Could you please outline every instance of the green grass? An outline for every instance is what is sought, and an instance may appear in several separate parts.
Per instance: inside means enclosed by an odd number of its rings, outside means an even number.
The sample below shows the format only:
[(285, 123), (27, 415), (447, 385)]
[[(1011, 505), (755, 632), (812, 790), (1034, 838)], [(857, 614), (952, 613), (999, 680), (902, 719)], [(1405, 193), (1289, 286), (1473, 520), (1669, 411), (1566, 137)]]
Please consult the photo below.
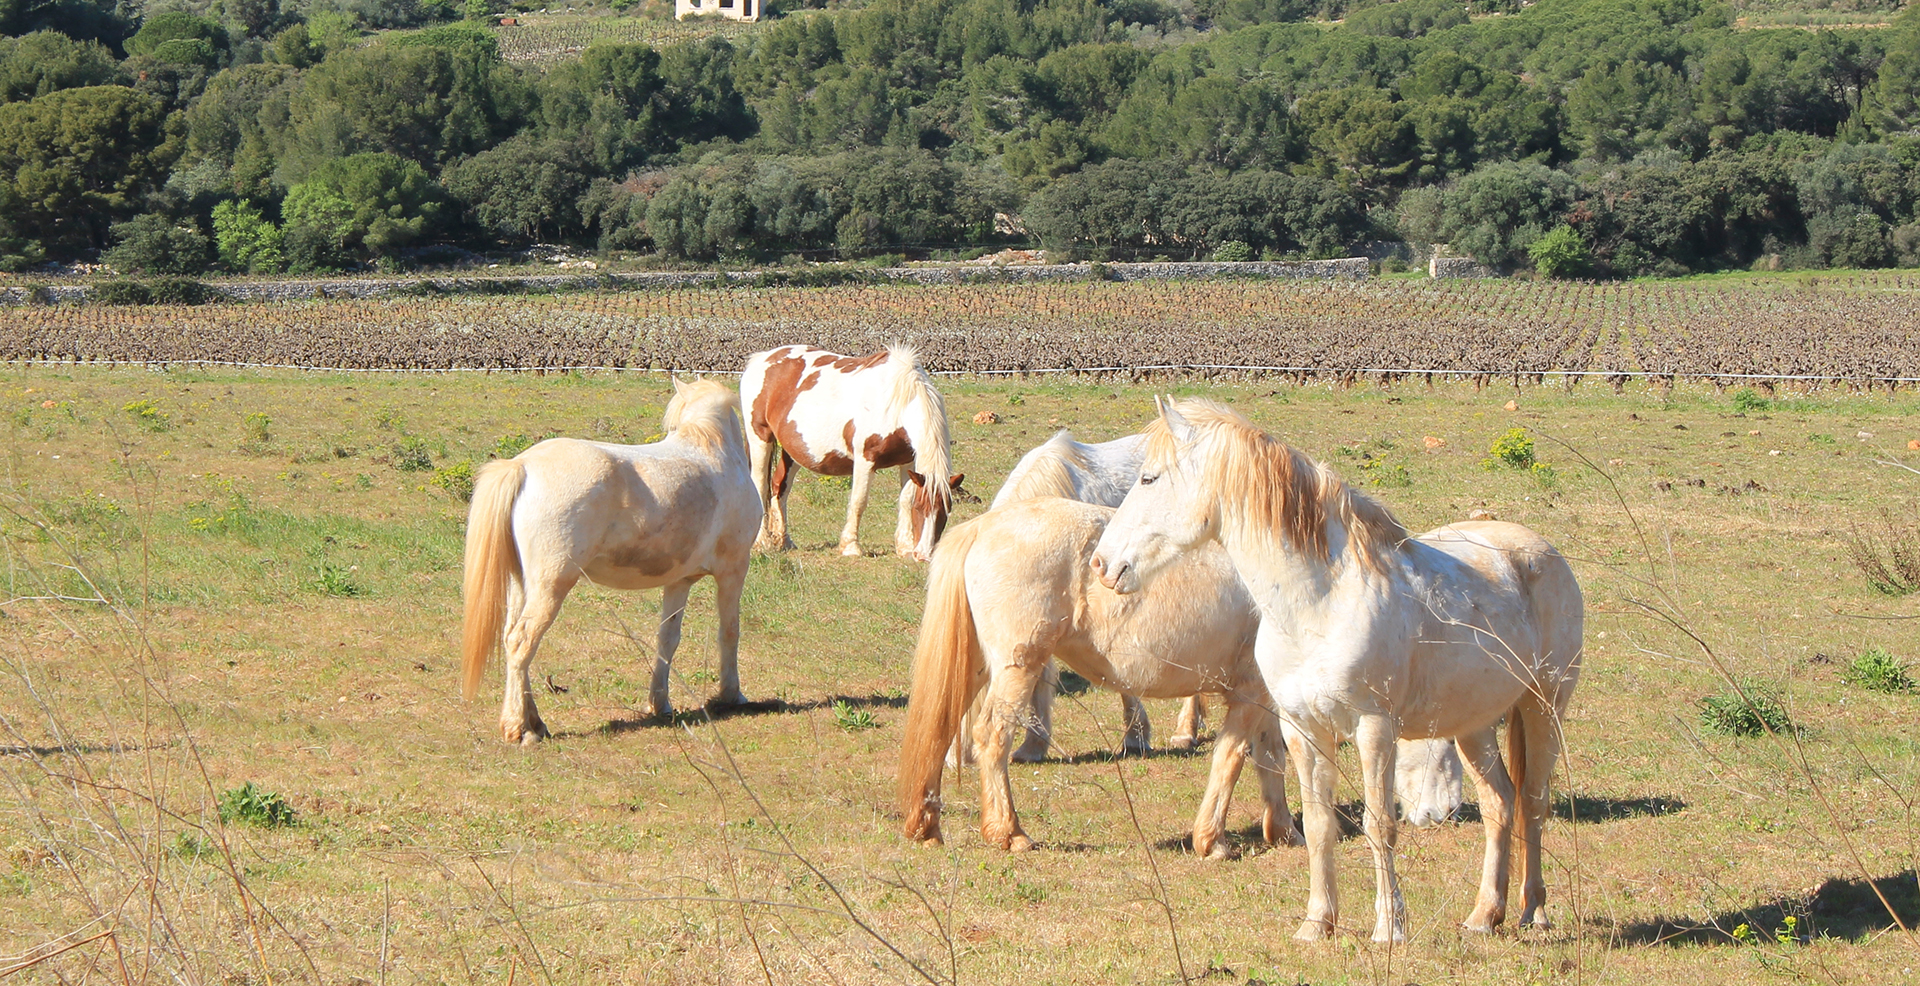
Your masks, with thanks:
[[(900, 839), (892, 788), (925, 568), (889, 555), (838, 557), (845, 486), (803, 473), (791, 501), (796, 552), (755, 558), (744, 601), (741, 675), (749, 699), (784, 699), (780, 710), (663, 725), (642, 716), (659, 596), (578, 585), (530, 671), (553, 740), (526, 751), (499, 741), (497, 662), (473, 704), (459, 699), (460, 550), (465, 504), (427, 471), (403, 471), (390, 446), (416, 437), (438, 471), (547, 433), (636, 441), (657, 433), (668, 385), (651, 375), (355, 375), (34, 367), (0, 379), (0, 549), (0, 850), (0, 955), (26, 956), (113, 908), (121, 946), (169, 975), (229, 981), (734, 982), (776, 982), (902, 982), (919, 978), (876, 934), (939, 980), (1180, 983), (1167, 907), (1188, 977), (1211, 982), (1704, 982), (1749, 969), (1785, 980), (1876, 981), (1914, 961), (1903, 936), (1881, 934), (1866, 876), (1914, 909), (1912, 826), (1888, 796), (1920, 785), (1911, 696), (1850, 685), (1817, 655), (1909, 652), (1913, 601), (1876, 592), (1851, 564), (1845, 533), (1911, 503), (1919, 481), (1874, 459), (1919, 464), (1914, 393), (1791, 392), (1746, 418), (1712, 388), (1327, 388), (1264, 380), (943, 379), (966, 485), (988, 497), (1019, 454), (1063, 426), (1100, 441), (1138, 429), (1156, 393), (1215, 396), (1354, 479), (1403, 466), (1411, 484), (1369, 487), (1416, 531), (1485, 511), (1538, 528), (1573, 560), (1587, 599), (1587, 646), (1547, 848), (1552, 930), (1475, 938), (1454, 927), (1470, 908), (1483, 835), (1470, 825), (1400, 833), (1413, 940), (1390, 951), (1366, 942), (1372, 890), (1362, 841), (1342, 843), (1342, 937), (1329, 947), (1290, 942), (1305, 896), (1304, 852), (1257, 847), (1244, 783), (1229, 823), (1242, 858), (1206, 863), (1181, 850), (1212, 749), (1111, 763), (1101, 755), (1118, 728), (1117, 702), (1091, 693), (1055, 706), (1061, 758), (1012, 771), (1013, 795), (1039, 851), (1012, 857), (979, 844), (977, 780), (948, 776), (947, 849), (914, 848)], [(1768, 680), (1793, 697), (1790, 745), (1703, 735), (1695, 702), (1732, 680)], [(690, 603), (673, 689), (677, 706), (694, 710), (717, 682), (711, 582)], [(226, 794), (249, 786), (291, 810), (294, 826), (214, 825)], [(1524, 427), (1557, 481), (1479, 466), (1496, 439)], [(117, 968), (103, 940), (47, 960), (26, 981)], [(891, 497), (875, 495), (860, 533), (875, 548), (892, 543)], [(140, 400), (169, 418), (166, 430), (146, 429), (124, 407)], [(313, 584), (328, 565), (362, 591), (336, 594)], [(253, 414), (271, 420), (270, 449), (246, 448)], [(1709, 653), (1647, 606), (1669, 614), (1713, 648)], [(1164, 734), (1176, 709), (1148, 703)], [(1775, 942), (1792, 915), (1799, 945)]]

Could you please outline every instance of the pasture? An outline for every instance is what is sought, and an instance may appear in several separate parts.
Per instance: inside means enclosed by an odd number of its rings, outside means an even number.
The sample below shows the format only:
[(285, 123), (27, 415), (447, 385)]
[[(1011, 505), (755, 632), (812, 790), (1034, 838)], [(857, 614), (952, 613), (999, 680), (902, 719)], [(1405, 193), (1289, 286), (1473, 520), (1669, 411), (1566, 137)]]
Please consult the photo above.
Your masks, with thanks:
[[(1203, 862), (1184, 847), (1210, 749), (1118, 761), (1119, 702), (1093, 690), (1062, 698), (1054, 710), (1059, 757), (1015, 768), (1015, 795), (1037, 851), (1013, 856), (980, 844), (974, 776), (948, 777), (947, 847), (919, 848), (901, 839), (892, 781), (925, 566), (892, 556), (887, 497), (865, 515), (862, 559), (835, 552), (846, 484), (803, 473), (790, 500), (795, 551), (755, 557), (744, 604), (741, 679), (748, 698), (779, 704), (711, 722), (696, 710), (665, 722), (642, 717), (658, 596), (577, 588), (532, 669), (552, 741), (524, 751), (499, 739), (497, 662), (474, 703), (459, 699), (460, 468), (548, 434), (637, 443), (655, 438), (669, 387), (650, 373), (383, 375), (208, 368), (186, 371), (12, 365), (2, 381), (4, 584), (0, 596), (0, 967), (27, 982), (909, 983), (914, 982), (1159, 983), (1889, 981), (1920, 965), (1920, 943), (1890, 925), (1867, 877), (1914, 923), (1920, 695), (1865, 689), (1845, 674), (1870, 647), (1915, 662), (1914, 599), (1876, 591), (1850, 557), (1853, 536), (1914, 538), (1920, 401), (1911, 390), (1736, 393), (1693, 384), (1514, 388), (1402, 379), (1390, 389), (1262, 378), (1134, 384), (1097, 378), (942, 378), (966, 487), (987, 498), (1020, 454), (1063, 426), (1092, 442), (1137, 430), (1156, 392), (1214, 396), (1338, 469), (1420, 531), (1483, 509), (1536, 528), (1571, 558), (1587, 595), (1586, 655), (1546, 838), (1550, 931), (1464, 934), (1483, 838), (1476, 823), (1401, 832), (1410, 943), (1370, 944), (1365, 843), (1342, 843), (1342, 927), (1330, 945), (1291, 942), (1307, 894), (1304, 850), (1257, 847), (1252, 778), (1243, 779), (1229, 824), (1238, 858)], [(675, 706), (693, 710), (715, 686), (712, 582), (695, 589), (673, 683)], [(1729, 692), (1729, 677), (1779, 701), (1797, 731), (1739, 738), (1707, 729), (1699, 701)], [(1525, 428), (1542, 469), (1484, 464), (1512, 428)], [(1158, 744), (1171, 728), (1175, 703), (1151, 702)]]

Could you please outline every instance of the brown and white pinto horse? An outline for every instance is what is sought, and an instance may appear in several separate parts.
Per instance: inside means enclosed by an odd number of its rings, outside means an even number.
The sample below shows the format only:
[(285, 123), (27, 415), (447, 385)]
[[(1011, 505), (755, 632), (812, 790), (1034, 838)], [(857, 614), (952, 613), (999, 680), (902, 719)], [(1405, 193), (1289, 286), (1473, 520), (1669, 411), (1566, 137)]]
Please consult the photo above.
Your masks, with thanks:
[(859, 556), (858, 527), (874, 470), (898, 466), (902, 477), (895, 542), (897, 553), (925, 562), (944, 528), (961, 475), (949, 475), (949, 428), (944, 402), (909, 346), (898, 344), (866, 357), (850, 357), (807, 346), (787, 346), (750, 355), (741, 379), (741, 401), (748, 414), (747, 436), (753, 476), (765, 513), (756, 546), (767, 550), (793, 547), (787, 525), (786, 502), (796, 464), (818, 473), (853, 477), (847, 519), (838, 541), (842, 555)]

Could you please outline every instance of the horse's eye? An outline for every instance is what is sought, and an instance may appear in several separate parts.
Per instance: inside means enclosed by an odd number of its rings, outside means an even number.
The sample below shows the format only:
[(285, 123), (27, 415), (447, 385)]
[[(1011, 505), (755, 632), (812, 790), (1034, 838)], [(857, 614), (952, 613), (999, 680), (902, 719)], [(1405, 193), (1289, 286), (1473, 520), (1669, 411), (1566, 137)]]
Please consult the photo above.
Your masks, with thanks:
[(1140, 485), (1149, 485), (1153, 483), (1157, 477), (1149, 474), (1143, 474), (1140, 479)]

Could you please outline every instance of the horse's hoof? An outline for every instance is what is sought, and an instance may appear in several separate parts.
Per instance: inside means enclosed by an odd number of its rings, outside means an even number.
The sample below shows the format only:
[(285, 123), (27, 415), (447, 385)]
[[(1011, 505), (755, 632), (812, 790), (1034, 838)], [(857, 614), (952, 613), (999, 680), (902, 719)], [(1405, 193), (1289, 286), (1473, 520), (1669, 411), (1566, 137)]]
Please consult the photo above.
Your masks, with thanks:
[(845, 557), (862, 557), (864, 553), (860, 545), (856, 541), (843, 544), (840, 549), (840, 554)]
[(1024, 853), (1032, 850), (1035, 845), (1031, 839), (1023, 834), (1015, 834), (1008, 842), (1007, 849), (1012, 852), (1019, 853)]
[(1332, 928), (1330, 922), (1312, 919), (1303, 922), (1293, 936), (1296, 940), (1305, 941), (1324, 941), (1332, 937)]
[(1122, 751), (1123, 756), (1143, 757), (1149, 755), (1151, 751), (1150, 742), (1137, 741), (1129, 739), (1123, 742)]
[(1229, 860), (1234, 854), (1228, 843), (1224, 839), (1215, 842), (1201, 854), (1201, 860), (1211, 862)]
[(1407, 940), (1403, 931), (1397, 928), (1390, 930), (1377, 928), (1373, 935), (1372, 940), (1377, 943), (1403, 943)]
[(537, 720), (533, 723), (514, 726), (503, 726), (503, 734), (507, 742), (525, 747), (533, 747), (550, 736), (543, 722)]
[(1169, 750), (1180, 751), (1190, 751), (1196, 746), (1197, 740), (1195, 736), (1189, 735), (1175, 735), (1169, 737), (1167, 745)]
[(708, 708), (729, 708), (748, 704), (748, 700), (741, 691), (735, 690), (730, 692), (723, 692), (712, 697), (707, 703)]
[(1502, 923), (1503, 916), (1497, 914), (1491, 915), (1475, 913), (1462, 922), (1462, 929), (1471, 932), (1481, 934), (1492, 934), (1498, 925)]
[(1011, 762), (1026, 763), (1037, 763), (1045, 761), (1049, 746), (1043, 743), (1024, 745), (1010, 755)]
[(1529, 929), (1548, 930), (1552, 928), (1552, 922), (1541, 912), (1530, 916), (1522, 918), (1519, 923), (1519, 927)]
[(657, 701), (651, 700), (642, 707), (643, 714), (649, 717), (670, 717), (674, 714), (674, 710), (669, 700), (662, 699)]

